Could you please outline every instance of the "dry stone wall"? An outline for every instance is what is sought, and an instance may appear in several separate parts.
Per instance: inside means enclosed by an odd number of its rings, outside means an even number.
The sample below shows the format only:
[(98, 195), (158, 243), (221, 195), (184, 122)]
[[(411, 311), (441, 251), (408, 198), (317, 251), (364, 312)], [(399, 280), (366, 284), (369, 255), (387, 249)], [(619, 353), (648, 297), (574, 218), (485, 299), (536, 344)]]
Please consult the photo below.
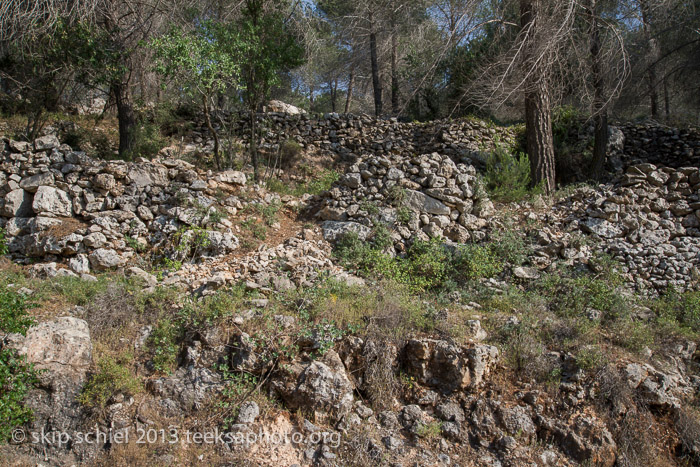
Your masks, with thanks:
[[(221, 255), (238, 248), (238, 240), (231, 230), (227, 220), (217, 218), (215, 205), (232, 212), (241, 207), (240, 201), (230, 194), (235, 188), (246, 183), (246, 174), (231, 171), (214, 175), (201, 173), (185, 161), (170, 159), (128, 163), (121, 161), (97, 161), (60, 143), (55, 136), (44, 136), (31, 144), (6, 140), (2, 143), (5, 147), (0, 158), (0, 227), (4, 227), (9, 239), (8, 248), (14, 256), (50, 261), (68, 257), (71, 270), (61, 270), (67, 274), (83, 274), (126, 265), (140, 245), (163, 246), (182, 228), (198, 228), (207, 239), (200, 253), (204, 255)], [(223, 199), (218, 200), (212, 195), (218, 191)]]

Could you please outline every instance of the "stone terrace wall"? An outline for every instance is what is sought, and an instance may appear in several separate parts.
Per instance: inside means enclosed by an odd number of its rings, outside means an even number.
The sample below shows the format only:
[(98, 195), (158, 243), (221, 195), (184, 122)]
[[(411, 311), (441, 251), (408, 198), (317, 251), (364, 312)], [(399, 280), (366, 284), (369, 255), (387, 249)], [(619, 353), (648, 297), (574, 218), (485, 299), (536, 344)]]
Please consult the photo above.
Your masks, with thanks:
[[(443, 120), (426, 123), (410, 122), (400, 122), (396, 119), (378, 119), (367, 115), (337, 114), (328, 114), (321, 118), (315, 119), (305, 114), (297, 115), (278, 113), (267, 113), (258, 117), (262, 132), (261, 146), (273, 149), (280, 143), (292, 138), (304, 148), (325, 150), (339, 155), (388, 154), (423, 154), (435, 152), (457, 159), (468, 158), (478, 165), (483, 161), (481, 152), (492, 148), (497, 141), (512, 146), (517, 139), (514, 127), (497, 127), (478, 120), (465, 119), (459, 120)], [(213, 145), (205, 125), (201, 124), (190, 136), (196, 144), (204, 143)], [(242, 138), (247, 137), (250, 128), (245, 117), (240, 116), (234, 126), (234, 134)]]
[[(242, 206), (237, 197), (232, 195), (236, 188), (246, 184), (245, 173), (231, 171), (219, 173), (215, 176), (195, 170), (193, 166), (181, 160), (170, 159), (149, 161), (143, 160), (132, 163), (94, 160), (61, 144), (54, 135), (38, 138), (33, 144), (8, 140), (0, 140), (4, 148), (0, 154), (0, 227), (7, 229), (9, 250), (18, 258), (27, 257), (48, 261), (69, 258), (71, 271), (63, 270), (71, 274), (80, 274), (123, 266), (134, 256), (137, 245), (166, 246), (170, 238), (183, 227), (199, 227), (208, 236), (207, 249), (201, 254), (213, 256), (230, 252), (238, 247), (238, 241), (226, 219), (217, 220), (215, 205), (219, 203), (231, 214)], [(214, 193), (224, 194), (218, 201)], [(183, 234), (181, 242), (186, 241), (187, 234)]]
[(660, 166), (664, 166), (676, 168), (700, 165), (700, 132), (695, 129), (681, 129), (662, 126), (654, 123), (637, 124), (627, 123), (618, 127), (624, 135), (623, 160), (626, 166), (647, 162)]

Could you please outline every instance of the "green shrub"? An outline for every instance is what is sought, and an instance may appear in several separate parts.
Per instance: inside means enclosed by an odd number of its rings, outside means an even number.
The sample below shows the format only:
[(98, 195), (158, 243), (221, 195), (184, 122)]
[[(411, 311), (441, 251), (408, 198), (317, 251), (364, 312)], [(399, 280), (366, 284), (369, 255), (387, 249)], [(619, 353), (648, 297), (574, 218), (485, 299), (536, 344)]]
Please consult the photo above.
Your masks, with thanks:
[(40, 292), (52, 295), (58, 294), (71, 304), (81, 306), (89, 305), (95, 297), (106, 289), (108, 284), (106, 277), (101, 277), (96, 281), (87, 281), (77, 277), (67, 277), (56, 277), (41, 283)]
[(668, 290), (666, 294), (657, 300), (652, 304), (661, 320), (671, 321), (682, 328), (695, 333), (700, 333), (700, 291), (688, 291), (681, 293), (672, 288)]
[(0, 256), (7, 254), (9, 252), (7, 242), (5, 230), (2, 228), (0, 228)]
[(27, 297), (3, 285), (0, 285), (0, 331), (7, 334), (14, 333), (24, 334), (26, 331), (34, 322), (33, 318), (28, 314), (28, 310), (36, 306), (27, 300)]
[(399, 224), (406, 225), (410, 222), (413, 216), (412, 211), (408, 208), (404, 206), (402, 206), (397, 209), (397, 220)]
[[(132, 376), (128, 368), (118, 361), (111, 357), (102, 357), (97, 364), (97, 372), (92, 375), (79, 396), (79, 402), (88, 407), (95, 409), (104, 409), (111, 399), (117, 395), (122, 394), (127, 397), (137, 394), (141, 389), (141, 385), (138, 379)], [(132, 358), (126, 358), (123, 360), (129, 360)]]
[(296, 193), (299, 194), (308, 193), (314, 195), (318, 195), (330, 189), (333, 184), (340, 178), (340, 174), (333, 170), (324, 170), (321, 174), (310, 182), (304, 187), (300, 188), (301, 193)]
[(495, 234), (491, 246), (492, 251), (500, 260), (513, 266), (520, 266), (526, 261), (527, 257), (530, 252), (530, 248), (525, 241), (523, 237), (514, 230), (506, 230)]
[(303, 148), (299, 143), (292, 139), (289, 139), (280, 145), (279, 155), (280, 153), (280, 164), (283, 169), (288, 169), (294, 166), (298, 161), (303, 152)]
[(28, 314), (28, 310), (35, 305), (27, 301), (26, 297), (10, 289), (0, 286), (0, 333), (4, 334), (0, 336), (0, 443), (9, 439), (14, 428), (30, 421), (33, 415), (32, 411), (24, 405), (24, 399), (33, 386), (38, 382), (38, 374), (33, 365), (27, 363), (25, 357), (20, 355), (13, 349), (2, 348), (6, 334), (13, 333), (26, 334), (27, 328), (33, 324), (33, 320)]
[(494, 200), (507, 202), (520, 200), (531, 196), (534, 192), (529, 186), (531, 181), (530, 170), (530, 163), (527, 154), (521, 153), (513, 155), (504, 145), (496, 144), (494, 149), (487, 158), (484, 176), (487, 191)]
[(134, 137), (135, 141), (134, 147), (129, 153), (124, 155), (124, 160), (133, 160), (139, 157), (143, 157), (149, 159), (155, 157), (162, 148), (167, 145), (167, 140), (161, 136), (159, 125), (146, 121), (144, 121), (136, 126)]
[(582, 369), (588, 371), (599, 369), (605, 364), (605, 357), (599, 346), (591, 345), (590, 346), (586, 346), (579, 350), (575, 357), (577, 366)]
[(460, 247), (456, 252), (454, 258), (454, 266), (457, 277), (461, 279), (471, 281), (483, 278), (490, 278), (496, 276), (502, 271), (503, 265), (502, 261), (498, 258), (492, 246), (486, 245), (467, 244)]
[(147, 343), (147, 345), (153, 355), (152, 359), (152, 363), (155, 370), (165, 373), (170, 373), (175, 367), (179, 350), (179, 346), (178, 342), (181, 335), (181, 331), (174, 322), (169, 319), (161, 319), (149, 337)]
[(393, 185), (388, 191), (388, 199), (391, 205), (398, 207), (403, 205), (406, 199), (407, 195), (405, 188), (398, 185)]
[(38, 381), (37, 372), (32, 365), (27, 363), (25, 357), (12, 350), (2, 349), (0, 353), (0, 444), (8, 440), (14, 428), (32, 420), (33, 411), (24, 404), (25, 397)]

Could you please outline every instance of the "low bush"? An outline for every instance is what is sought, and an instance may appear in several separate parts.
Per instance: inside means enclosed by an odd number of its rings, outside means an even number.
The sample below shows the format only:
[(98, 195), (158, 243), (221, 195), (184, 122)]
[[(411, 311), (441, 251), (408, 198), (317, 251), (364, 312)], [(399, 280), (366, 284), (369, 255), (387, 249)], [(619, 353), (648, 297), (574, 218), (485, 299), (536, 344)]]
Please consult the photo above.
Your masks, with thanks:
[(34, 306), (25, 296), (5, 287), (4, 285), (0, 285), (0, 443), (8, 441), (14, 428), (30, 421), (33, 415), (32, 410), (25, 406), (24, 401), (27, 394), (38, 381), (38, 373), (34, 366), (27, 363), (26, 358), (20, 355), (13, 349), (4, 348), (6, 336), (11, 333), (18, 333), (24, 335), (33, 322), (27, 311)]
[(484, 278), (490, 278), (495, 276), (500, 273), (503, 267), (502, 261), (498, 258), (492, 245), (484, 245), (468, 244), (459, 247), (454, 256), (454, 267), (457, 277), (468, 281), (472, 281)]
[(292, 139), (288, 139), (280, 145), (279, 153), (280, 155), (280, 164), (283, 169), (287, 170), (290, 168), (295, 166), (303, 153), (303, 148), (299, 143)]
[(4, 229), (0, 227), (0, 256), (3, 255), (7, 254), (9, 252), (7, 242), (6, 233)]
[(153, 368), (157, 371), (165, 373), (169, 373), (175, 368), (180, 347), (179, 343), (181, 339), (182, 332), (172, 320), (167, 318), (164, 318), (159, 320), (149, 337), (147, 341), (147, 348), (151, 351)]
[(131, 356), (125, 355), (120, 361), (108, 356), (101, 358), (97, 364), (97, 372), (92, 375), (84, 387), (79, 398), (79, 402), (87, 407), (100, 410), (105, 408), (110, 401), (116, 396), (121, 394), (128, 398), (138, 393), (141, 389), (141, 384), (139, 380), (131, 374), (124, 361), (132, 360)]
[(528, 157), (525, 153), (513, 154), (504, 145), (496, 144), (494, 149), (487, 158), (484, 179), (487, 191), (493, 200), (507, 202), (518, 201), (529, 197), (536, 192), (530, 188), (531, 177), (530, 172), (530, 162)]

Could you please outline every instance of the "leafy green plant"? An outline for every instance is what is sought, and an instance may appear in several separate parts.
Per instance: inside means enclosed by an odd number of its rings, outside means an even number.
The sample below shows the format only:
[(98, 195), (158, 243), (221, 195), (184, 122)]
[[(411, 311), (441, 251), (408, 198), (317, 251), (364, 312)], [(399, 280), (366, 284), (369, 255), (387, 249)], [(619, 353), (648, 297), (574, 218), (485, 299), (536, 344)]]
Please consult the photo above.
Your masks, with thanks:
[(9, 252), (7, 242), (6, 233), (4, 229), (0, 227), (0, 256), (7, 254)]
[(460, 247), (456, 252), (454, 258), (454, 266), (457, 276), (463, 279), (471, 281), (483, 278), (490, 278), (495, 276), (501, 272), (503, 267), (503, 263), (496, 254), (492, 245), (484, 245), (468, 244)]
[(402, 206), (397, 209), (397, 220), (399, 224), (406, 225), (410, 222), (413, 216), (412, 211), (408, 208), (404, 206)]
[(495, 200), (507, 202), (516, 201), (529, 197), (534, 193), (529, 187), (531, 179), (530, 172), (530, 163), (527, 154), (521, 153), (513, 154), (504, 146), (497, 143), (488, 157), (486, 161), (486, 168), (484, 174), (484, 180), (486, 184), (486, 188), (492, 198)]
[(146, 247), (136, 239), (127, 235), (126, 235), (124, 239), (125, 242), (127, 246), (138, 252), (140, 252), (144, 251)]
[[(122, 362), (118, 361), (111, 357), (107, 356), (100, 359), (97, 364), (97, 372), (91, 376), (89, 380), (83, 389), (78, 399), (81, 404), (94, 409), (104, 409), (111, 399), (117, 395), (121, 394), (127, 397), (135, 395), (142, 389), (140, 381), (132, 375), (129, 370)], [(126, 356), (122, 359), (127, 361), (131, 359)]]
[(231, 371), (227, 365), (222, 365), (218, 368), (221, 371), (224, 383), (220, 399), (217, 405), (223, 412), (223, 419), (224, 429), (229, 429), (235, 423), (241, 403), (245, 401), (245, 397), (250, 395), (255, 389), (258, 383), (258, 377), (247, 373), (236, 373)]
[(173, 241), (178, 259), (194, 259), (211, 245), (211, 241), (209, 237), (209, 233), (203, 228), (197, 226), (181, 227), (173, 237)]
[(153, 354), (152, 361), (153, 366), (156, 371), (167, 373), (171, 372), (176, 363), (179, 348), (178, 341), (181, 334), (181, 331), (174, 322), (166, 318), (158, 321), (156, 327), (148, 338), (147, 345)]
[(340, 178), (340, 173), (333, 170), (323, 170), (320, 175), (308, 183), (306, 187), (301, 188), (301, 191), (314, 195), (318, 195), (329, 190), (334, 183)]
[(520, 266), (526, 261), (527, 257), (530, 252), (530, 248), (522, 236), (515, 230), (510, 229), (498, 232), (494, 235), (493, 240), (490, 244), (490, 248), (497, 257), (505, 263), (515, 266)]
[(27, 363), (25, 357), (19, 355), (14, 351), (3, 349), (0, 352), (0, 443), (8, 440), (14, 428), (30, 421), (33, 416), (32, 410), (24, 404), (24, 400), (29, 391), (38, 383), (37, 371), (33, 365)]
[(422, 438), (429, 439), (434, 439), (438, 438), (441, 434), (442, 426), (442, 422), (437, 420), (426, 424), (420, 424), (417, 431), (418, 436)]
[(282, 168), (287, 169), (294, 166), (297, 162), (303, 152), (302, 146), (296, 141), (292, 139), (288, 139), (282, 143), (279, 150), (280, 164)]
[(7, 334), (16, 333), (24, 335), (34, 321), (28, 314), (28, 310), (35, 306), (24, 296), (0, 284), (0, 330), (3, 334), (0, 338), (0, 443), (8, 439), (15, 427), (24, 424), (32, 419), (33, 413), (23, 402), (27, 394), (38, 381), (38, 373), (32, 364), (28, 364), (25, 357), (20, 355), (13, 349), (3, 348)]
[(396, 206), (402, 206), (406, 199), (407, 194), (405, 189), (399, 185), (393, 185), (388, 191), (388, 199), (391, 205)]
[(220, 147), (219, 134), (212, 122), (212, 110), (216, 110), (218, 99), (214, 98), (220, 93), (238, 87), (241, 70), (239, 56), (243, 50), (239, 34), (233, 24), (205, 20), (194, 22), (195, 26), (190, 30), (186, 31), (180, 28), (174, 28), (167, 33), (152, 40), (151, 46), (155, 52), (157, 72), (163, 76), (176, 79), (181, 90), (200, 104), (208, 128), (214, 139), (214, 157), (217, 170), (223, 168), (219, 149)]

